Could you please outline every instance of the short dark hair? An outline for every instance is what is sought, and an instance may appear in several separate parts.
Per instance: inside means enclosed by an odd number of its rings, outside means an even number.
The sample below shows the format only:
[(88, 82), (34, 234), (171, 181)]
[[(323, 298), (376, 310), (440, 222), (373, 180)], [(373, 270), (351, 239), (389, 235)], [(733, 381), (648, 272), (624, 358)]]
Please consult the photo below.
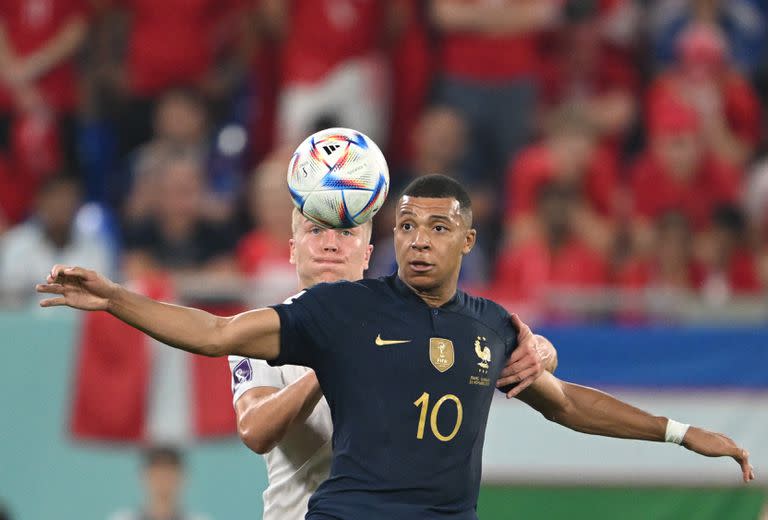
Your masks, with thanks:
[(411, 182), (401, 193), (401, 197), (406, 196), (432, 198), (452, 198), (458, 201), (461, 211), (471, 211), (471, 200), (469, 195), (462, 185), (457, 181), (447, 176), (438, 174), (433, 174), (419, 177)]
[(160, 464), (165, 464), (175, 466), (179, 468), (183, 467), (183, 459), (181, 451), (173, 445), (156, 445), (145, 448), (144, 455), (144, 467), (147, 468)]

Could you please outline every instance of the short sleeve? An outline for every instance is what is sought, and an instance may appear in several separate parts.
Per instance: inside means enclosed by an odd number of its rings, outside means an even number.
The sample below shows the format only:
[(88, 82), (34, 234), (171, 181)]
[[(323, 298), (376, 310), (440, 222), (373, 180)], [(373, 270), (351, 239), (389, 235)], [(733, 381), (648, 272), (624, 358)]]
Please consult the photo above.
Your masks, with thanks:
[(322, 323), (325, 312), (320, 302), (314, 295), (314, 289), (302, 293), (282, 304), (271, 306), (279, 314), (280, 322), (280, 352), (277, 358), (268, 362), (272, 366), (291, 364), (315, 368), (316, 353), (324, 332), (318, 323)]
[(269, 366), (266, 361), (237, 356), (229, 356), (228, 360), (232, 377), (231, 384), (234, 405), (245, 392), (253, 388), (262, 387), (284, 388), (285, 384), (281, 373), (278, 368)]
[(505, 359), (507, 359), (518, 346), (518, 331), (511, 319), (511, 315), (507, 311), (502, 309), (503, 321), (501, 333), (505, 343)]

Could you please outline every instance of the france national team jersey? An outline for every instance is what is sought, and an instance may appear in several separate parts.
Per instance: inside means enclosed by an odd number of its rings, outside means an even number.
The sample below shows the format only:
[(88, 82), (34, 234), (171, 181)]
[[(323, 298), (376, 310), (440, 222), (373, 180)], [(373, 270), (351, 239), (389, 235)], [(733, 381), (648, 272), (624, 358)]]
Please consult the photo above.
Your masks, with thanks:
[(317, 285), (294, 299), (293, 303), (274, 306), (281, 319), (280, 356), (269, 364), (296, 364), (314, 368), (331, 410), (334, 425), (331, 475), (310, 499), (308, 519), (372, 520), (445, 518), (456, 519), (475, 519), (481, 472), (481, 460), (485, 429), (495, 383), (507, 358), (515, 347), (517, 334), (506, 311), (493, 302), (460, 292), (440, 308), (431, 308), (395, 275), (380, 279)]

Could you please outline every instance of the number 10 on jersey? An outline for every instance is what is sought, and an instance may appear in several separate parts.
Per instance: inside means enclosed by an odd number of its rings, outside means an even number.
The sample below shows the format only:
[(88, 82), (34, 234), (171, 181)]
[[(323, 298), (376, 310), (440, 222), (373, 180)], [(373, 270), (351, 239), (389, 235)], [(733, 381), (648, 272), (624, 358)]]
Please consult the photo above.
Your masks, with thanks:
[[(452, 440), (458, 432), (462, 422), (463, 414), (462, 405), (458, 397), (452, 394), (446, 394), (439, 399), (433, 406), (430, 416), (430, 425), (433, 435), (439, 440), (445, 442)], [(456, 404), (457, 410), (457, 416), (455, 425), (452, 431), (447, 435), (442, 435), (437, 426), (437, 420), (440, 408), (447, 401), (452, 401)], [(425, 426), (429, 408), (430, 394), (425, 391), (413, 404), (421, 409), (420, 417), (416, 435), (417, 439), (423, 439)]]

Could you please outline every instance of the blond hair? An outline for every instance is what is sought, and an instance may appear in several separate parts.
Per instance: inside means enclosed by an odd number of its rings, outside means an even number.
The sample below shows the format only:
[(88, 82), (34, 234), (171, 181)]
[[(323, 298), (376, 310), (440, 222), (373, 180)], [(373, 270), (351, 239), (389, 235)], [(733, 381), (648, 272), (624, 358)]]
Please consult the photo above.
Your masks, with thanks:
[[(304, 221), (308, 220), (298, 209), (294, 207), (292, 214), (292, 220), (291, 225), (294, 238), (299, 228)], [(372, 231), (372, 219), (369, 220), (359, 226), (358, 226), (363, 232), (367, 234), (366, 239), (366, 243), (370, 242)]]

